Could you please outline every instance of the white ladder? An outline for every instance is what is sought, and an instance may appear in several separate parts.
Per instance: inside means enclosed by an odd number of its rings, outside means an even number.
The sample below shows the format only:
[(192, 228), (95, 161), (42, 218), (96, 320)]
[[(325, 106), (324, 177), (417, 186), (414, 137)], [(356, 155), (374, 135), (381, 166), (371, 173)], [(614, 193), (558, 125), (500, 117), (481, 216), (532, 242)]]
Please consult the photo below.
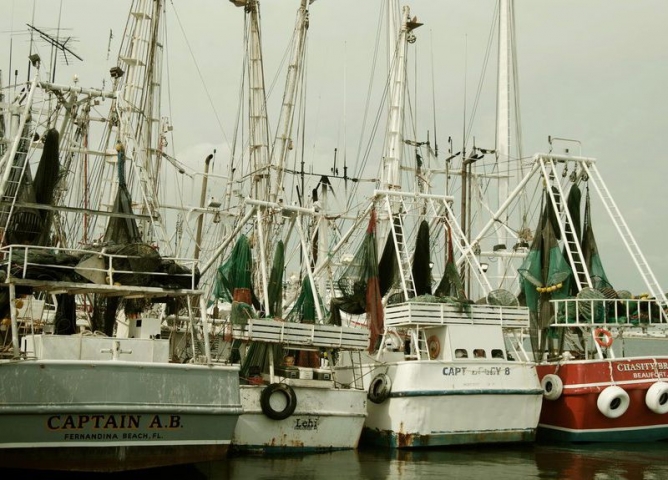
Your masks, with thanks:
[[(22, 108), (18, 127), (10, 147), (0, 162), (0, 167), (3, 171), (0, 183), (0, 201), (2, 205), (0, 209), (0, 224), (6, 232), (12, 217), (25, 175), (26, 169), (29, 164), (29, 156), (32, 139), (30, 129), (34, 96), (36, 92), (39, 75), (39, 68), (30, 85), (30, 89), (25, 104)], [(42, 119), (42, 111), (37, 116), (38, 124)], [(41, 107), (46, 109), (46, 101)]]
[(361, 352), (358, 350), (353, 351), (349, 351), (352, 371), (353, 373), (353, 384), (356, 389), (363, 389), (363, 374)]
[(417, 360), (430, 359), (429, 350), (426, 337), (426, 333), (420, 328), (410, 329), (411, 340), (415, 347)]
[[(586, 287), (592, 288), (591, 276), (585, 263), (580, 242), (575, 231), (573, 221), (568, 208), (561, 208), (555, 196), (550, 179), (551, 174), (558, 179), (554, 159), (549, 159), (541, 158), (540, 163), (545, 182), (549, 198), (555, 214), (558, 218), (558, 223), (561, 235), (564, 241), (564, 245), (577, 287), (579, 291)], [(561, 203), (562, 205), (566, 201), (566, 197), (559, 180), (552, 183), (557, 189)], [(544, 221), (550, 221), (549, 218)]]
[[(393, 212), (392, 200), (386, 195), (386, 205), (390, 220), (390, 227), (397, 258), (399, 269), (401, 283), (401, 287), (403, 291), (405, 301), (415, 296), (416, 291), (412, 272), (410, 259), (405, 242), (405, 232), (403, 219), (404, 207), (403, 201), (398, 201), (401, 207), (397, 213)], [(395, 225), (395, 218), (397, 222)]]

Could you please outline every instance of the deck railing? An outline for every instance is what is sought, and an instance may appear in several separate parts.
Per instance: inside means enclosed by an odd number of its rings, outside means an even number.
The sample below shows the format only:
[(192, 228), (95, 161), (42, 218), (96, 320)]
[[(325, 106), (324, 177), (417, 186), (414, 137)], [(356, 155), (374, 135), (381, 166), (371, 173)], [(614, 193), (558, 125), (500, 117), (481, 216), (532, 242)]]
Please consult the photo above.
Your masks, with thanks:
[[(8, 245), (0, 249), (0, 269), (4, 274), (3, 283), (13, 282), (27, 284), (38, 282), (47, 285), (66, 282), (84, 285), (102, 285), (108, 287), (118, 287), (120, 278), (134, 275), (152, 280), (159, 284), (168, 277), (176, 278), (179, 284), (195, 291), (197, 285), (196, 260), (190, 259), (160, 257), (160, 262), (172, 262), (188, 270), (184, 273), (169, 273), (161, 271), (147, 271), (131, 269), (131, 261), (141, 261), (142, 256), (106, 252), (104, 248), (99, 251), (65, 248), (17, 245)], [(69, 256), (78, 256), (83, 258), (97, 258), (98, 261), (73, 265), (56, 262), (56, 255)], [(138, 285), (130, 284), (121, 286), (126, 287), (150, 288), (151, 281)], [(54, 262), (40, 262), (35, 260), (41, 255), (43, 259), (53, 258)], [(64, 275), (70, 280), (57, 280)], [(53, 272), (53, 278), (49, 278), (48, 270)]]
[(666, 306), (654, 299), (643, 298), (633, 299), (572, 299), (550, 300), (554, 307), (555, 314), (553, 326), (562, 327), (593, 326), (639, 327), (652, 326), (661, 326), (668, 329), (668, 318), (666, 314)]
[(528, 307), (467, 304), (437, 303), (406, 302), (398, 304), (390, 305), (385, 308), (385, 325), (394, 327), (429, 326), (452, 324), (490, 325), (499, 325), (505, 328), (525, 328), (529, 326), (529, 312)]

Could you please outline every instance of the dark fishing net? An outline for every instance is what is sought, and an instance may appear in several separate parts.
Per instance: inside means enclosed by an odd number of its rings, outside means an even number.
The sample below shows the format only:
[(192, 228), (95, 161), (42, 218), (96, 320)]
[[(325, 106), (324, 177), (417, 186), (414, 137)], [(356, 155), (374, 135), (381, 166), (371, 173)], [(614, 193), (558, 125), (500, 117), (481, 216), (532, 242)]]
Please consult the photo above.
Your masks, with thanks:
[[(161, 258), (158, 252), (149, 245), (142, 243), (133, 243), (135, 244), (115, 245), (111, 245), (106, 248), (106, 253), (112, 257), (104, 257), (111, 265), (114, 271), (112, 281), (122, 285), (143, 286), (162, 286), (163, 276), (154, 274), (160, 270), (161, 262)], [(108, 262), (106, 268), (110, 267)]]
[(117, 164), (118, 188), (112, 211), (115, 213), (121, 213), (129, 216), (119, 217), (110, 217), (104, 237), (105, 243), (114, 243), (118, 244), (137, 243), (141, 241), (141, 235), (133, 215), (131, 195), (127, 187), (125, 179), (125, 152), (123, 146), (119, 143), (117, 146)]
[(451, 233), (450, 229), (448, 229), (447, 257), (443, 275), (434, 293), (438, 297), (455, 297), (461, 300), (465, 300), (466, 296), (461, 277), (455, 263)]
[(423, 220), (419, 226), (415, 249), (413, 257), (412, 274), (415, 287), (415, 294), (418, 296), (427, 294), (431, 296), (432, 290), (431, 284), (432, 280), (431, 269), (429, 228), (427, 220)]
[(339, 298), (333, 299), (330, 305), (331, 309), (330, 322), (337, 325), (341, 325), (340, 311), (352, 314), (359, 314), (366, 313), (367, 325), (370, 331), (370, 350), (373, 350), (383, 329), (382, 280), (379, 270), (376, 242), (376, 211), (372, 209), (368, 226), (361, 245), (352, 261), (337, 280), (337, 284), (342, 294)]
[(550, 300), (569, 297), (569, 286), (571, 271), (559, 247), (554, 231), (550, 215), (553, 210), (549, 208), (550, 202), (546, 195), (546, 206), (542, 211), (539, 221), (539, 226), (528, 255), (518, 270), (520, 277), (520, 283), (526, 304), (530, 312), (530, 339), (535, 360), (540, 361), (547, 341), (548, 327), (554, 320), (554, 310)]
[(94, 332), (97, 331), (103, 332), (106, 336), (111, 336), (114, 334), (114, 330), (116, 319), (116, 315), (120, 302), (120, 297), (107, 297), (99, 295), (94, 295), (93, 304), (93, 309), (91, 317), (91, 327)]
[(601, 291), (606, 291), (612, 287), (605, 272), (594, 234), (591, 218), (591, 208), (589, 192), (587, 189), (585, 209), (584, 233), (582, 243), (582, 248), (585, 264), (589, 271), (593, 287)]
[[(43, 150), (33, 183), (34, 187), (36, 203), (47, 205), (53, 205), (55, 188), (58, 181), (60, 172), (59, 155), (59, 132), (54, 129), (50, 129), (45, 133), (44, 140)], [(53, 216), (53, 212), (49, 210), (39, 210), (40, 215), (41, 229), (39, 240), (36, 242), (40, 245), (50, 245), (50, 240), (49, 236)]]
[[(397, 253), (391, 230), (388, 234), (378, 266), (380, 295), (384, 296), (389, 292), (391, 288), (398, 285), (400, 281), (399, 267)], [(399, 218), (395, 216), (393, 219), (392, 227), (397, 238), (402, 238), (403, 234)]]

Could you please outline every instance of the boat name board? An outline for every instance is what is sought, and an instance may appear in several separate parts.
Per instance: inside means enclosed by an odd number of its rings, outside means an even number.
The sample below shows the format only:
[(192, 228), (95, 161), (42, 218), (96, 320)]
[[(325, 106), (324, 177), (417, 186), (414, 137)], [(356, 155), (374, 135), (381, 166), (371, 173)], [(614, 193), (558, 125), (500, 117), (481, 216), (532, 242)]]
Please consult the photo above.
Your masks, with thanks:
[(50, 431), (64, 432), (64, 440), (137, 440), (162, 439), (160, 432), (184, 428), (180, 415), (165, 415), (117, 414), (69, 414), (67, 415), (51, 415), (46, 418), (46, 428)]
[(294, 430), (318, 430), (318, 425), (319, 417), (309, 417), (307, 418), (296, 418), (295, 421)]
[[(633, 372), (633, 378), (636, 379), (660, 377), (666, 377), (668, 373), (668, 362), (643, 362), (641, 363), (617, 363), (617, 370), (620, 372)], [(660, 369), (663, 372), (659, 372)]]
[(444, 367), (442, 371), (444, 376), (473, 375), (485, 375), (489, 376), (510, 375), (511, 371), (510, 367)]

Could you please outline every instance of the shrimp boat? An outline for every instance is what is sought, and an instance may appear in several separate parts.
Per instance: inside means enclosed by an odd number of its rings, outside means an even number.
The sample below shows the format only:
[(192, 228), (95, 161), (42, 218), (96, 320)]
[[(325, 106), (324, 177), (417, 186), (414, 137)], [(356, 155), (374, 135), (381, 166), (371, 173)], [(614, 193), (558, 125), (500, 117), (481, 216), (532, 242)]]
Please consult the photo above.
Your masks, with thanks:
[[(2, 341), (0, 369), (0, 466), (10, 468), (86, 471), (118, 471), (223, 459), (227, 451), (241, 410), (238, 366), (211, 363), (204, 296), (198, 288), (199, 274), (196, 262), (169, 255), (169, 245), (159, 233), (167, 231), (166, 217), (158, 201), (160, 151), (155, 123), (159, 101), (159, 47), (157, 23), (162, 16), (162, 2), (136, 2), (132, 4), (118, 65), (110, 70), (112, 88), (108, 91), (49, 83), (38, 53), (30, 54), (32, 81), (0, 89), (1, 96), (14, 98), (0, 112), (1, 201), (0, 298)], [(171, 362), (170, 339), (161, 336), (161, 323), (187, 322), (201, 353), (188, 364)], [(94, 121), (91, 111), (105, 102), (110, 102), (109, 115)], [(100, 147), (88, 147), (99, 133)]]
[[(530, 170), (494, 216), (498, 219), (525, 192), (537, 187), (540, 206), (536, 229), (513, 228), (525, 235), (517, 242), (524, 249), (532, 242), (517, 270), (523, 299), (531, 312), (530, 342), (544, 394), (538, 433), (540, 439), (579, 442), (617, 442), (658, 440), (665, 439), (668, 432), (668, 357), (664, 355), (628, 355), (628, 342), (639, 342), (638, 337), (666, 337), (666, 298), (603, 179), (594, 158), (575, 155), (547, 153), (534, 155)], [(613, 287), (605, 272), (592, 227), (592, 196), (598, 199), (600, 208), (606, 211), (619, 236), (619, 256), (625, 249), (649, 293), (632, 295), (630, 291)], [(491, 220), (480, 231), (475, 240), (481, 240), (494, 224)]]
[[(667, 328), (666, 297), (600, 174), (595, 159), (579, 156), (546, 154), (535, 156), (533, 172), (545, 181), (543, 211), (529, 255), (520, 268), (521, 284), (533, 315), (531, 340), (545, 394), (539, 427), (540, 438), (582, 442), (639, 441), (662, 440), (668, 438), (668, 355), (628, 355), (628, 342), (639, 341), (637, 337), (665, 337)], [(595, 193), (619, 235), (619, 255), (625, 249), (649, 293), (631, 295), (629, 291), (613, 287), (605, 272), (592, 227), (591, 191)], [(568, 169), (572, 174), (561, 176)], [(584, 210), (584, 222), (579, 221)]]
[[(301, 0), (297, 15), (292, 52), (276, 139), (270, 147), (260, 38), (259, 5), (258, 0), (232, 0), (233, 5), (244, 8), (247, 29), (249, 104), (247, 159), (230, 163), (230, 186), (225, 207), (234, 220), (227, 234), (217, 238), (218, 251), (201, 269), (206, 276), (219, 255), (226, 259), (215, 271), (211, 298), (215, 356), (242, 364), (240, 394), (243, 410), (232, 437), (232, 449), (237, 452), (274, 453), (297, 453), (357, 448), (366, 413), (366, 394), (360, 379), (344, 382), (335, 377), (333, 369), (335, 359), (345, 357), (359, 367), (360, 352), (368, 347), (368, 329), (331, 324), (323, 303), (322, 286), (311, 273), (317, 260), (311, 238), (324, 214), (312, 206), (294, 206), (285, 193), (286, 158), (291, 149), (293, 116), (303, 70), (310, 1)], [(230, 195), (231, 191), (242, 192), (237, 196)], [(286, 279), (288, 269), (294, 270)]]
[[(349, 322), (366, 324), (371, 330), (371, 349), (362, 359), (362, 377), (370, 399), (361, 444), (396, 448), (440, 447), (450, 445), (534, 441), (542, 398), (542, 391), (535, 366), (524, 349), (521, 332), (529, 326), (529, 309), (508, 291), (492, 288), (453, 210), (454, 196), (430, 193), (438, 169), (432, 164), (434, 153), (428, 142), (405, 140), (403, 129), (407, 47), (416, 41), (415, 30), (421, 25), (407, 7), (403, 8), (391, 64), (389, 115), (379, 184), (363, 214), (330, 254), (342, 267), (335, 275), (332, 303)], [(378, 219), (378, 238), (363, 242), (355, 255), (350, 254), (353, 233), (369, 215)], [(464, 264), (467, 277), (479, 284), (484, 294), (481, 300), (474, 302), (469, 299), (457, 262)], [(416, 156), (416, 169), (402, 163), (404, 145), (427, 146), (427, 155)], [(337, 378), (354, 378), (356, 369), (342, 361), (337, 366)], [(402, 189), (402, 177), (407, 170), (415, 175), (408, 180), (415, 190)]]
[[(664, 338), (666, 329), (666, 297), (599, 171), (597, 159), (581, 156), (582, 143), (571, 139), (549, 137), (549, 153), (536, 153), (529, 162), (516, 160), (510, 155), (508, 122), (510, 109), (508, 75), (510, 69), (508, 39), (500, 51), (499, 102), (501, 114), (497, 122), (496, 165), (502, 175), (485, 185), (478, 175), (481, 191), (498, 193), (496, 204), (492, 195), (483, 196), (484, 210), (489, 213), (470, 242), (481, 260), (498, 266), (487, 274), (496, 286), (511, 289), (531, 312), (528, 342), (544, 392), (537, 437), (541, 439), (580, 442), (621, 442), (665, 439), (668, 432), (668, 356), (631, 354), (645, 338)], [(603, 259), (599, 254), (592, 221), (596, 207), (609, 219), (617, 243), (616, 262), (626, 256), (630, 267), (624, 276), (630, 281), (642, 282), (647, 292), (634, 295), (622, 286), (613, 286), (605, 272)], [(501, 1), (507, 28), (512, 26), (512, 2)], [(474, 164), (479, 173), (490, 170), (482, 155)], [(565, 153), (555, 153), (555, 148), (563, 148)], [(520, 150), (516, 158), (524, 158)]]

